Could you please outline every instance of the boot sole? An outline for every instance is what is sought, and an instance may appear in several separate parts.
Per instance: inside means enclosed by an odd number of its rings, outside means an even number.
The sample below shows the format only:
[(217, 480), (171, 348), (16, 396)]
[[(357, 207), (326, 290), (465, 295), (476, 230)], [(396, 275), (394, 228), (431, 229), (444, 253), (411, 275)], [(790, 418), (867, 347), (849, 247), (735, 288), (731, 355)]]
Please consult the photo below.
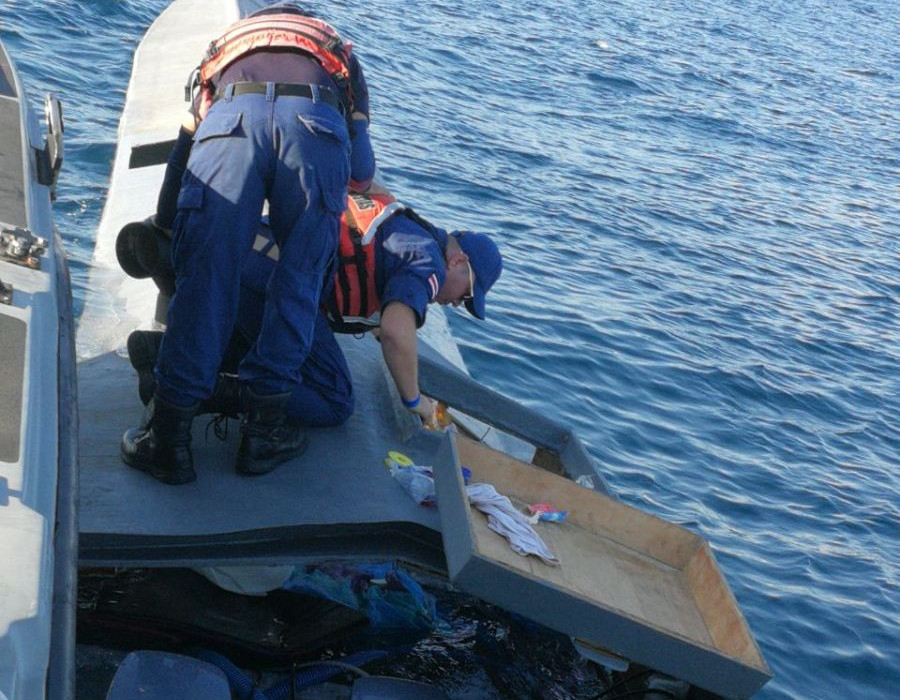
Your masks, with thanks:
[(183, 471), (175, 473), (166, 472), (164, 473), (155, 470), (152, 465), (122, 455), (123, 462), (130, 467), (145, 473), (151, 476), (161, 482), (170, 485), (182, 485), (196, 481), (196, 472), (192, 471)]

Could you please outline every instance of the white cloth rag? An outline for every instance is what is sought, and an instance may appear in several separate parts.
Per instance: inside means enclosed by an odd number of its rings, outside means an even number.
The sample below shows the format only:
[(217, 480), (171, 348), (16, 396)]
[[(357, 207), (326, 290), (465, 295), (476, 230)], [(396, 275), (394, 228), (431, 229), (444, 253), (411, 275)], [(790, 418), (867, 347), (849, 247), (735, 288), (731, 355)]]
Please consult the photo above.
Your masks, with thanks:
[(507, 539), (512, 549), (520, 555), (535, 555), (549, 565), (558, 566), (560, 562), (545, 544), (531, 525), (527, 516), (517, 510), (508, 497), (499, 494), (492, 485), (483, 483), (472, 483), (466, 487), (469, 500), (472, 505), (487, 515), (489, 528)]

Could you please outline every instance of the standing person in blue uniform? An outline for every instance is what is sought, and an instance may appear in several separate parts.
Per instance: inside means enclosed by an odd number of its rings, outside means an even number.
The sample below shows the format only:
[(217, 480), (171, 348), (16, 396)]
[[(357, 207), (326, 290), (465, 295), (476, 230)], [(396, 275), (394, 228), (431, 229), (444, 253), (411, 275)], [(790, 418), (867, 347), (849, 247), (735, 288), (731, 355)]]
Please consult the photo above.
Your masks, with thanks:
[[(317, 322), (310, 351), (300, 370), (303, 381), (294, 391), (284, 410), (292, 417), (312, 427), (343, 424), (353, 411), (352, 382), (347, 364), (332, 331), (356, 334), (370, 330), (378, 333), (383, 355), (405, 407), (432, 427), (436, 422), (436, 403), (419, 392), (416, 331), (425, 323), (429, 303), (463, 306), (476, 318), (485, 319), (485, 297), (502, 272), (502, 258), (494, 242), (485, 233), (449, 232), (436, 227), (399, 202), (378, 186), (363, 194), (351, 193), (342, 221), (337, 274)], [(234, 371), (261, 331), (259, 319), (269, 278), (281, 253), (267, 225), (261, 227), (254, 243), (254, 253), (247, 258), (242, 274), (240, 310), (236, 327), (213, 398), (201, 407), (202, 412), (236, 414), (242, 411)], [(152, 391), (152, 369), (159, 340), (159, 332), (135, 331), (128, 340), (129, 357), (139, 375), (142, 400), (147, 401)]]
[[(302, 427), (286, 418), (284, 408), (300, 380), (299, 371), (310, 349), (324, 280), (330, 272), (338, 240), (339, 220), (351, 176), (363, 182), (374, 173), (374, 159), (364, 130), (367, 119), (364, 78), (351, 50), (332, 27), (290, 3), (278, 3), (235, 23), (210, 45), (192, 84), (199, 88), (190, 119), (181, 127), (161, 193), (156, 224), (165, 227), (175, 183), (180, 184), (172, 233), (172, 256), (176, 288), (168, 310), (167, 325), (155, 369), (155, 390), (140, 427), (125, 432), (121, 446), (123, 461), (168, 484), (183, 484), (196, 479), (190, 445), (192, 420), (202, 401), (210, 396), (237, 317), (241, 270), (255, 237), (264, 202), (268, 202), (272, 234), (282, 253), (267, 282), (259, 335), (241, 362), (239, 375), (246, 387), (247, 403), (236, 467), (243, 474), (263, 474), (302, 452), (307, 439)], [(188, 153), (186, 169), (179, 179), (178, 167)], [(352, 154), (350, 129), (358, 132)]]

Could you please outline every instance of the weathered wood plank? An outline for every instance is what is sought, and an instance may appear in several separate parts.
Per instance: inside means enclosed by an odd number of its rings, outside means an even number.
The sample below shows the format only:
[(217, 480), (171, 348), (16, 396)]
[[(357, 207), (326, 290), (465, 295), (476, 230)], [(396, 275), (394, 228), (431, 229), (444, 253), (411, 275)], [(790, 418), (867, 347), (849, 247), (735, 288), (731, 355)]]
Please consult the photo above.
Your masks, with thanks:
[(616, 653), (726, 697), (749, 697), (770, 678), (770, 673), (707, 544), (696, 534), (566, 479), (517, 460), (460, 436), (455, 447), (459, 463), (472, 471), (472, 481), (489, 483), (523, 511), (529, 503), (548, 502), (569, 513), (565, 523), (540, 523), (535, 528), (559, 560), (558, 568), (546, 564), (538, 558), (516, 555), (503, 537), (488, 528), (486, 517), (468, 504), (461, 480), (450, 468), (436, 472), (443, 535), (451, 577), (461, 589), (571, 635), (595, 643)]

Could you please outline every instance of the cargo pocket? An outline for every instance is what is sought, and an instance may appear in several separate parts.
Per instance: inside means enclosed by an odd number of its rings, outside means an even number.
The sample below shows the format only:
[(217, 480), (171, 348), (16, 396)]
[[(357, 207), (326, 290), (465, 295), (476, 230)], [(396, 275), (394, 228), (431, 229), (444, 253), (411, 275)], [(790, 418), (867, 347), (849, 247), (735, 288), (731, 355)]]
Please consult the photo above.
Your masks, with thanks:
[[(178, 258), (179, 254), (184, 252), (186, 243), (184, 235), (185, 229), (191, 219), (199, 214), (205, 199), (205, 187), (194, 178), (195, 182), (184, 181), (179, 192), (177, 203), (178, 211), (173, 228), (172, 248), (173, 264)], [(193, 178), (191, 174), (187, 173), (185, 178)], [(176, 262), (176, 273), (178, 268)]]
[(201, 142), (213, 138), (237, 135), (242, 119), (242, 112), (219, 112), (213, 111), (205, 117), (198, 127), (194, 137), (194, 142)]
[[(320, 139), (316, 152), (326, 166), (311, 169), (315, 179), (314, 185), (325, 209), (333, 213), (339, 213), (344, 210), (346, 194), (350, 173), (350, 143), (346, 125), (343, 119), (329, 120), (304, 114), (298, 114), (298, 119), (305, 128)], [(316, 194), (310, 190), (309, 194)]]
[(204, 199), (204, 186), (201, 184), (192, 184), (184, 183), (180, 189), (177, 204), (179, 210), (193, 210), (202, 208)]
[(322, 117), (308, 114), (297, 114), (298, 121), (308, 129), (312, 133), (323, 136), (328, 136), (336, 141), (345, 145), (349, 144), (349, 137), (346, 122), (342, 119), (326, 119)]

